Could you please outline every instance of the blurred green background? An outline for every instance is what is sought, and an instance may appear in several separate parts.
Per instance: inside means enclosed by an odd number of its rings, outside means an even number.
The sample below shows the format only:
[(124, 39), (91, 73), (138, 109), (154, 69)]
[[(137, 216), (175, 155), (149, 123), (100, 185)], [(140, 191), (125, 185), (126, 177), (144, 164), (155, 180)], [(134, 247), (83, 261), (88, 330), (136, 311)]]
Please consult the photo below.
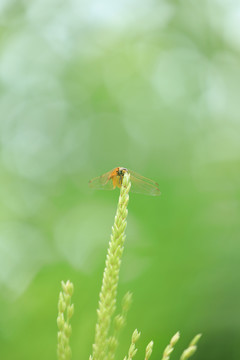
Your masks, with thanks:
[(127, 236), (119, 287), (119, 301), (127, 290), (133, 291), (134, 299), (127, 325), (120, 339), (119, 360), (126, 354), (132, 332), (136, 327), (142, 332), (137, 359), (144, 358), (144, 348), (152, 338), (155, 344), (152, 359), (160, 359), (163, 350), (172, 335), (180, 329), (182, 337), (171, 359), (176, 359), (196, 333), (203, 333), (195, 359), (239, 359), (240, 321), (240, 241), (240, 121), (239, 117), (240, 71), (240, 6), (238, 1), (211, 0), (195, 1), (118, 1), (2, 0), (0, 6), (0, 147), (0, 358), (9, 360), (56, 359), (57, 305), (60, 281), (70, 279), (75, 285), (72, 345), (73, 359), (88, 359), (94, 337), (96, 310), (107, 246), (115, 213), (119, 191), (93, 192), (88, 187), (88, 180), (118, 166), (124, 166), (159, 182), (162, 195), (156, 198), (134, 194), (130, 196)]

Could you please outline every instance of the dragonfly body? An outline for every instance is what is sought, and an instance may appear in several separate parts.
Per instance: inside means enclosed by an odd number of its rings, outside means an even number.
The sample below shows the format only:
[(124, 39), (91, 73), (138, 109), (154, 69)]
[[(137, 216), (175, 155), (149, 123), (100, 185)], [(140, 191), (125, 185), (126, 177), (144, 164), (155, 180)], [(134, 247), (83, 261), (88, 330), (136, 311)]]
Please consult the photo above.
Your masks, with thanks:
[(113, 187), (116, 188), (116, 186), (120, 188), (121, 188), (123, 179), (125, 173), (128, 172), (128, 169), (122, 167), (118, 167), (114, 169), (113, 169), (109, 176), (109, 180), (111, 179), (113, 183)]

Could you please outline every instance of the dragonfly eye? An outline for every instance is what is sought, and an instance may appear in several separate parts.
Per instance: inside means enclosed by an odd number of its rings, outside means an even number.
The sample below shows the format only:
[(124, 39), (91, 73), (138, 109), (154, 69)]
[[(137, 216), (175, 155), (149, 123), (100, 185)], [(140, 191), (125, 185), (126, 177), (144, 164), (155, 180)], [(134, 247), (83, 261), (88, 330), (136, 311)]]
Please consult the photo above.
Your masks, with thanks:
[(125, 168), (122, 168), (118, 170), (118, 174), (119, 176), (123, 176), (124, 174), (128, 172), (129, 171)]

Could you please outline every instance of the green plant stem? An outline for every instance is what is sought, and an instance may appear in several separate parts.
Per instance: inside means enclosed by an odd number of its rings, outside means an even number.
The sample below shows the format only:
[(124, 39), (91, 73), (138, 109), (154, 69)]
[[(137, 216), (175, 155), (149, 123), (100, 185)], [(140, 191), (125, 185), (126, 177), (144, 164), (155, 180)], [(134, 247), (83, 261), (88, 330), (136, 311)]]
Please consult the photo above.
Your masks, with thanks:
[(59, 329), (58, 334), (58, 341), (57, 350), (58, 360), (70, 360), (71, 356), (71, 350), (69, 342), (70, 337), (72, 330), (70, 323), (70, 320), (73, 314), (74, 310), (74, 306), (71, 302), (71, 298), (73, 293), (73, 284), (68, 280), (65, 284), (62, 280), (61, 286), (62, 284), (62, 291), (59, 295), (57, 324)]
[(93, 345), (93, 353), (91, 358), (94, 360), (104, 360), (107, 356), (108, 334), (113, 314), (115, 310), (116, 304), (117, 286), (118, 284), (121, 259), (124, 247), (123, 247), (125, 239), (125, 229), (127, 224), (126, 220), (128, 212), (127, 209), (129, 198), (128, 194), (131, 186), (130, 179), (130, 175), (126, 173), (123, 179), (123, 183), (120, 190), (120, 195), (116, 214), (108, 249), (102, 285), (100, 293), (99, 306), (97, 313), (97, 321), (95, 333), (95, 341)]

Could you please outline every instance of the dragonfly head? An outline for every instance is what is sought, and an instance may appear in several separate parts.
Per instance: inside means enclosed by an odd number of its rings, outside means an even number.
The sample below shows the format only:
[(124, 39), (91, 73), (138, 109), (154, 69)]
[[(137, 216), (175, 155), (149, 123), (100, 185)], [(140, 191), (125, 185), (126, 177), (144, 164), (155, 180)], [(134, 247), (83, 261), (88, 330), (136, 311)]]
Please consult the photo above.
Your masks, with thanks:
[(128, 173), (128, 169), (123, 167), (119, 167), (117, 174), (118, 172), (118, 176), (123, 177), (125, 173)]

